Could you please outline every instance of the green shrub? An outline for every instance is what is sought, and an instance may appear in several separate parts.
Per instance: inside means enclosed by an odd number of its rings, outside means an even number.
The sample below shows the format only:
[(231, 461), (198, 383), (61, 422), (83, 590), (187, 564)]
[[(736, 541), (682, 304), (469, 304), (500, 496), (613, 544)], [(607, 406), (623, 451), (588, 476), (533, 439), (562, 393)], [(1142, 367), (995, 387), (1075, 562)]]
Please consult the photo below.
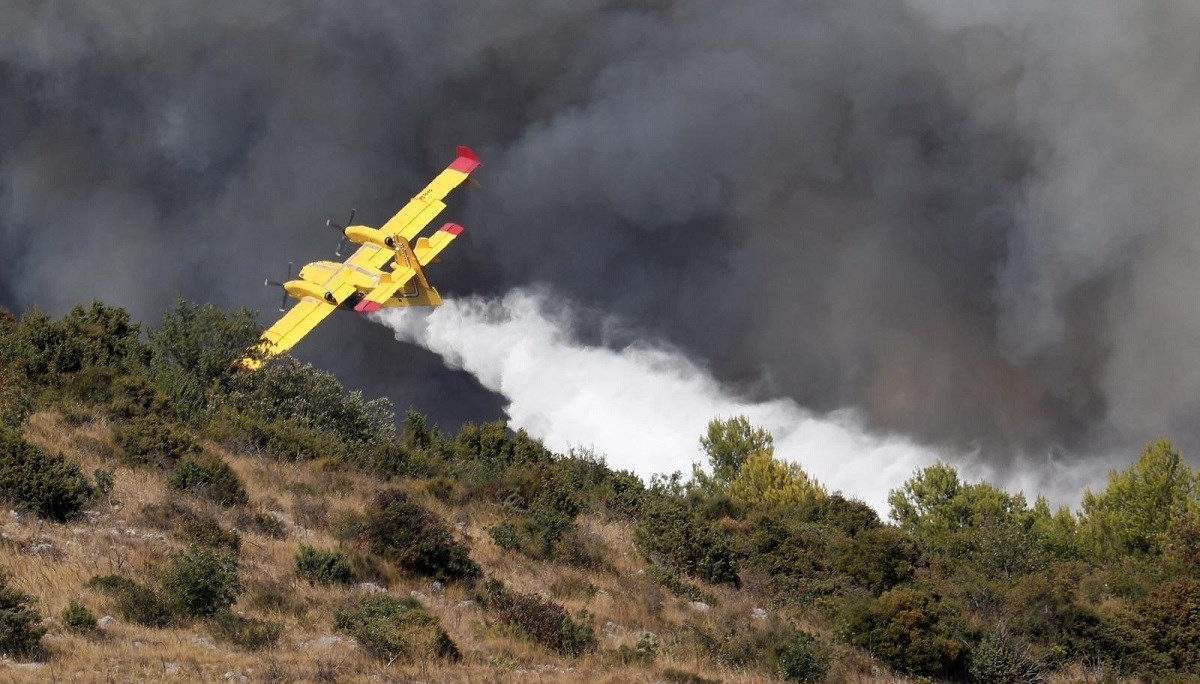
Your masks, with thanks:
[(666, 589), (676, 596), (693, 601), (703, 602), (711, 606), (717, 603), (715, 595), (690, 582), (680, 579), (677, 574), (668, 570), (651, 565), (645, 569), (646, 576), (662, 587)]
[(504, 521), (488, 529), (488, 534), (499, 547), (505, 550), (516, 550), (520, 548), (520, 540), (515, 526), (509, 521)]
[(249, 499), (245, 488), (235, 472), (228, 464), (219, 458), (194, 458), (189, 456), (182, 459), (174, 469), (168, 479), (168, 484), (173, 488), (194, 493), (209, 499), (222, 506), (245, 505)]
[(1154, 587), (1140, 605), (1140, 612), (1145, 618), (1153, 644), (1159, 652), (1168, 655), (1175, 667), (1185, 671), (1200, 671), (1200, 580), (1184, 577), (1171, 580)]
[(353, 581), (353, 574), (349, 563), (344, 554), (336, 550), (320, 550), (308, 545), (301, 545), (295, 557), (296, 574), (314, 584), (347, 584)]
[(87, 585), (108, 595), (113, 601), (116, 612), (124, 618), (139, 624), (152, 627), (166, 627), (174, 624), (176, 617), (175, 608), (163, 594), (121, 575), (112, 574), (92, 578)]
[(206, 516), (202, 517), (191, 515), (186, 517), (177, 525), (176, 536), (187, 544), (205, 547), (224, 554), (236, 557), (240, 552), (242, 541), (240, 534), (235, 530), (224, 530), (215, 518)]
[(63, 624), (67, 631), (79, 634), (92, 634), (97, 628), (97, 620), (95, 615), (83, 604), (73, 599), (64, 609), (61, 616)]
[(209, 617), (233, 605), (242, 591), (242, 587), (238, 578), (236, 558), (198, 547), (192, 547), (187, 552), (175, 555), (163, 574), (162, 585), (166, 596), (181, 614), (194, 617)]
[(255, 651), (274, 647), (283, 631), (283, 627), (280, 623), (239, 616), (228, 610), (223, 610), (216, 613), (209, 621), (210, 630), (214, 638), (220, 641), (233, 644), (248, 651)]
[(9, 430), (0, 428), (0, 496), (42, 517), (61, 522), (74, 517), (93, 496), (94, 491), (78, 464), (69, 461), (60, 454), (48, 454)]
[(848, 635), (853, 643), (869, 650), (895, 668), (915, 674), (935, 676), (956, 672), (961, 669), (966, 646), (961, 635), (963, 630), (960, 611), (927, 589), (905, 584), (885, 592), (849, 621), (847, 627)]
[[(19, 371), (0, 358), (0, 429), (19, 427), (32, 411), (33, 407), (32, 389), (27, 381)], [(4, 344), (3, 336), (0, 336), (0, 345)]]
[(34, 598), (8, 586), (8, 576), (0, 571), (0, 654), (19, 659), (30, 659), (39, 655), (41, 638), (47, 630), (41, 625), (41, 617), (33, 608)]
[(1009, 684), (1016, 681), (1027, 664), (1023, 662), (1017, 644), (1002, 634), (991, 633), (984, 636), (972, 649), (969, 656), (968, 671), (972, 681), (982, 684)]
[[(108, 373), (125, 363), (144, 363), (146, 350), (140, 341), (138, 325), (132, 323), (124, 310), (94, 302), (88, 310), (78, 306), (57, 322), (36, 309), (24, 314), (17, 325), (5, 337), (5, 357), (26, 376), (45, 386), (65, 385), (68, 392), (76, 378), (69, 377), (84, 370), (99, 370), (101, 366)], [(108, 390), (93, 379), (84, 381), (94, 389)]]
[(170, 403), (166, 395), (146, 376), (140, 373), (125, 372), (116, 376), (113, 380), (111, 394), (108, 402), (111, 413), (118, 418), (129, 419), (145, 416), (151, 414), (166, 414), (171, 411)]
[(792, 629), (788, 639), (773, 652), (780, 674), (785, 681), (807, 683), (820, 681), (825, 675), (830, 663), (829, 655), (816, 643), (812, 636), (800, 630)]
[(95, 481), (96, 488), (99, 493), (107, 496), (111, 493), (115, 485), (115, 476), (112, 471), (99, 468), (94, 470), (93, 477)]
[(236, 450), (256, 452), (265, 451), (278, 460), (298, 461), (322, 458), (342, 459), (347, 457), (347, 446), (338, 436), (330, 432), (303, 425), (297, 420), (285, 417), (271, 419), (249, 410), (236, 410), (227, 408), (222, 413), (214, 428), (219, 439)]
[(287, 532), (282, 522), (274, 516), (263, 512), (257, 512), (249, 520), (246, 526), (248, 529), (273, 539), (283, 539), (287, 537)]
[(406, 571), (444, 581), (472, 581), (482, 575), (479, 566), (470, 558), (466, 547), (454, 540), (449, 527), (434, 514), (414, 502), (400, 489), (383, 491), (365, 512), (364, 535), (372, 551)]
[(600, 492), (601, 500), (611, 513), (615, 513), (630, 519), (636, 518), (640, 511), (642, 500), (645, 494), (645, 486), (640, 478), (628, 471), (609, 471)]
[(827, 650), (811, 636), (788, 623), (772, 619), (765, 622), (751, 621), (746, 617), (735, 617), (729, 614), (718, 614), (715, 619), (695, 622), (690, 625), (690, 629), (700, 648), (718, 662), (733, 668), (751, 668), (795, 682), (813, 682), (822, 679), (830, 661)]
[(398, 599), (385, 593), (364, 596), (351, 606), (338, 609), (335, 614), (334, 627), (353, 636), (368, 651), (390, 663), (395, 661), (420, 662), (434, 658), (457, 662), (462, 658), (459, 650), (447, 633), (442, 629), (437, 618), (426, 611), (419, 602), (412, 598)]
[(193, 437), (179, 427), (156, 416), (150, 415), (133, 419), (116, 433), (122, 463), (132, 466), (151, 465), (169, 466), (181, 458), (199, 451), (199, 447)]
[(737, 556), (729, 545), (727, 537), (710, 522), (695, 514), (684, 502), (669, 496), (647, 497), (642, 504), (641, 516), (634, 534), (637, 545), (644, 556), (653, 563), (708, 582), (729, 584), (740, 588)]
[(644, 666), (653, 664), (660, 653), (661, 643), (657, 636), (649, 632), (643, 632), (635, 646), (620, 645), (615, 651), (610, 652), (612, 658), (621, 665), (639, 664)]
[(581, 611), (573, 617), (559, 604), (545, 600), (536, 595), (509, 591), (497, 580), (490, 579), (480, 596), (481, 602), (489, 608), (499, 620), (520, 627), (533, 641), (565, 655), (576, 656), (594, 649), (597, 643), (592, 618), (586, 611)]
[(260, 329), (255, 312), (247, 308), (229, 312), (210, 304), (196, 304), (180, 299), (172, 310), (166, 312), (159, 327), (149, 331), (148, 335), (153, 362), (157, 366), (179, 370), (179, 377), (187, 377), (200, 388), (223, 387), (239, 372), (236, 363), (259, 338)]
[(229, 406), (236, 411), (257, 416), (269, 423), (288, 421), (301, 428), (307, 428), (327, 435), (338, 442), (359, 447), (378, 444), (392, 440), (395, 433), (394, 413), (390, 401), (385, 398), (367, 401), (360, 392), (346, 392), (332, 374), (284, 357), (252, 373), (238, 374), (230, 379)]
[(835, 568), (852, 579), (855, 583), (877, 594), (910, 581), (914, 575), (920, 555), (916, 543), (908, 533), (896, 527), (878, 527), (865, 530), (840, 544), (835, 563)]

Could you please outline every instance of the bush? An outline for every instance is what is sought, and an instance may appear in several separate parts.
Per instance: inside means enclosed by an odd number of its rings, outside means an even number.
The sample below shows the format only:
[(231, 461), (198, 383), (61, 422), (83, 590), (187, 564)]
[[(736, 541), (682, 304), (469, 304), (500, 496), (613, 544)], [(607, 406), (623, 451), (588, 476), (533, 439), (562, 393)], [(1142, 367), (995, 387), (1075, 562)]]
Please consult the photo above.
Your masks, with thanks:
[(635, 518), (640, 511), (642, 500), (645, 494), (645, 486), (639, 477), (628, 471), (610, 471), (607, 475), (601, 490), (600, 498), (609, 511), (630, 519)]
[(41, 625), (41, 617), (33, 608), (34, 598), (8, 586), (7, 574), (0, 572), (0, 654), (19, 659), (31, 659), (39, 655), (41, 638), (47, 630)]
[(108, 401), (111, 413), (118, 418), (129, 419), (154, 414), (168, 414), (171, 409), (169, 400), (148, 377), (139, 373), (125, 373), (118, 376), (113, 380), (110, 397)]
[(274, 647), (284, 628), (280, 623), (239, 616), (225, 609), (215, 614), (209, 622), (210, 631), (216, 640), (233, 644), (248, 651), (254, 651)]
[(195, 440), (187, 433), (175, 425), (152, 415), (134, 419), (118, 431), (117, 438), (122, 463), (132, 466), (151, 465), (169, 466), (182, 457), (198, 452), (199, 448)]
[(496, 525), (487, 529), (488, 534), (499, 547), (505, 550), (516, 550), (520, 548), (520, 540), (515, 526), (510, 521), (504, 521)]
[(74, 517), (93, 496), (94, 491), (78, 464), (67, 460), (60, 454), (48, 454), (11, 431), (0, 428), (0, 495), (19, 506), (51, 520), (62, 521)]
[(151, 588), (133, 581), (125, 576), (113, 574), (93, 577), (87, 585), (108, 595), (113, 601), (116, 612), (126, 619), (139, 624), (151, 627), (167, 627), (175, 622), (176, 614), (175, 609), (163, 595)]
[(336, 550), (320, 550), (308, 545), (302, 545), (295, 556), (296, 574), (314, 584), (347, 584), (353, 581), (353, 574), (350, 566), (344, 554)]
[(765, 623), (749, 623), (745, 617), (735, 618), (727, 615), (714, 621), (694, 623), (692, 628), (701, 648), (722, 664), (736, 668), (755, 668), (793, 682), (814, 682), (821, 679), (828, 668), (830, 660), (828, 653), (812, 636), (788, 623), (772, 620)]
[(1017, 681), (1023, 665), (1015, 644), (1001, 634), (987, 634), (971, 651), (969, 659), (968, 672), (972, 680), (981, 684), (1008, 684)]
[(79, 634), (92, 634), (97, 628), (97, 620), (95, 615), (83, 604), (73, 599), (64, 609), (61, 616), (63, 625), (67, 631)]
[(835, 563), (836, 570), (847, 575), (857, 584), (877, 594), (912, 580), (920, 556), (916, 543), (908, 533), (896, 527), (880, 527), (865, 530), (841, 544)]
[(707, 591), (692, 583), (681, 579), (673, 572), (651, 565), (645, 569), (646, 576), (676, 596), (693, 601), (702, 602), (710, 605), (716, 605), (716, 598), (711, 592)]
[(99, 493), (107, 496), (111, 493), (115, 485), (115, 476), (112, 471), (98, 468), (93, 471), (93, 477), (95, 481), (96, 488)]
[(829, 667), (830, 659), (827, 653), (819, 647), (811, 635), (793, 628), (788, 631), (783, 643), (778, 646), (774, 652), (779, 671), (785, 681), (807, 683), (816, 682), (822, 679)]
[(186, 516), (178, 525), (176, 536), (184, 542), (204, 547), (232, 556), (237, 556), (240, 552), (242, 541), (240, 534), (235, 530), (224, 530), (215, 518), (207, 517)]
[(194, 617), (209, 617), (233, 605), (243, 589), (238, 579), (236, 558), (198, 547), (192, 547), (185, 553), (175, 555), (164, 573), (162, 582), (164, 593), (181, 614)]
[(248, 529), (273, 539), (283, 539), (287, 537), (287, 532), (282, 522), (278, 519), (268, 513), (258, 512), (253, 515), (245, 525)]
[(412, 501), (401, 489), (383, 491), (365, 513), (364, 536), (372, 551), (410, 572), (444, 581), (473, 581), (481, 575), (480, 567), (470, 558), (466, 547), (454, 541), (450, 528), (434, 514)]
[(684, 502), (669, 496), (647, 497), (642, 504), (641, 518), (635, 531), (635, 539), (639, 549), (648, 560), (682, 574), (686, 574), (711, 583), (722, 583), (740, 587), (737, 558), (724, 535), (711, 523), (694, 514)]
[(168, 484), (173, 488), (191, 492), (209, 499), (222, 506), (245, 505), (248, 501), (248, 496), (244, 486), (232, 468), (220, 458), (207, 458), (201, 459), (185, 457), (174, 469), (168, 479)]
[[(7, 427), (14, 428), (20, 426), (32, 411), (33, 407), (32, 393), (28, 381), (14, 368), (8, 366), (4, 360), (0, 358), (0, 429)], [(4, 343), (0, 334), (0, 345)]]
[(960, 613), (929, 590), (906, 585), (885, 592), (862, 612), (850, 621), (848, 628), (850, 641), (873, 652), (876, 656), (898, 669), (915, 674), (937, 676), (960, 671), (965, 651), (965, 644), (960, 635), (962, 630)]
[(610, 653), (617, 663), (624, 665), (634, 664), (649, 665), (653, 664), (658, 657), (661, 647), (661, 643), (657, 636), (650, 632), (644, 632), (634, 647), (623, 645), (619, 646), (616, 650)]
[(1168, 581), (1153, 588), (1141, 604), (1141, 613), (1145, 618), (1153, 644), (1159, 652), (1166, 654), (1179, 670), (1196, 671), (1200, 666), (1200, 651), (1197, 647), (1200, 642), (1200, 580), (1189, 578), (1180, 578)]
[(257, 416), (267, 422), (289, 421), (298, 426), (323, 433), (338, 442), (359, 447), (379, 444), (391, 440), (395, 433), (394, 413), (390, 401), (385, 398), (367, 401), (360, 392), (346, 392), (332, 374), (284, 357), (252, 373), (237, 374), (230, 379), (229, 406), (236, 411)]
[(200, 305), (180, 299), (172, 310), (164, 314), (163, 321), (157, 329), (149, 331), (148, 336), (154, 365), (180, 370), (180, 377), (186, 377), (201, 388), (226, 385), (238, 370), (236, 364), (259, 339), (260, 329), (256, 315), (250, 308), (227, 312), (211, 304)]
[(498, 580), (492, 579), (486, 585), (479, 599), (493, 612), (500, 621), (519, 626), (533, 641), (565, 655), (576, 656), (595, 648), (597, 641), (594, 631), (592, 617), (582, 610), (573, 617), (559, 604), (545, 600), (536, 595), (508, 591)]
[(434, 658), (456, 662), (461, 659), (461, 653), (450, 637), (441, 627), (437, 618), (425, 611), (419, 602), (412, 598), (398, 599), (385, 593), (363, 596), (354, 605), (338, 609), (335, 614), (334, 627), (353, 636), (368, 651), (390, 663), (399, 660), (408, 662), (423, 661)]

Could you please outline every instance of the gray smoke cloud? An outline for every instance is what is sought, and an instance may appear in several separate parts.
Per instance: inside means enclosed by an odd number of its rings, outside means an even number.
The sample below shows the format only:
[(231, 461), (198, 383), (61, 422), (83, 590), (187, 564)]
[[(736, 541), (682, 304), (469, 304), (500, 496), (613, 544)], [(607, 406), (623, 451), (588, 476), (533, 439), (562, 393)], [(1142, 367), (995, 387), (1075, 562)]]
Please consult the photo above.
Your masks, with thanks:
[[(627, 327), (591, 331), (598, 344), (657, 339), (682, 350), (746, 397), (788, 397), (811, 411), (857, 407), (871, 426), (978, 453), (1000, 471), (1051, 455), (1111, 454), (1163, 433), (1193, 450), (1200, 442), (1194, 420), (1200, 401), (1198, 270), (1200, 199), (1199, 5), (1181, 0), (1071, 0), (1059, 2), (959, 0), (529, 1), (204, 4), (178, 1), (85, 3), (6, 0), (0, 36), (0, 296), (15, 309), (37, 305), (56, 313), (97, 296), (150, 321), (177, 296), (261, 308), (269, 321), (275, 301), (257, 283), (282, 274), (285, 262), (328, 257), (338, 237), (320, 224), (357, 206), (361, 222), (380, 224), (447, 161), (455, 143), (473, 144), (484, 159), (479, 190), (455, 194), (448, 215), (469, 229), (432, 274), (445, 294), (499, 295), (527, 284), (549, 288), (568, 306)], [(496, 415), (504, 401), (413, 345), (398, 346), (387, 330), (348, 316), (297, 348), (298, 355), (336, 371), (348, 383), (431, 412), (444, 423)]]

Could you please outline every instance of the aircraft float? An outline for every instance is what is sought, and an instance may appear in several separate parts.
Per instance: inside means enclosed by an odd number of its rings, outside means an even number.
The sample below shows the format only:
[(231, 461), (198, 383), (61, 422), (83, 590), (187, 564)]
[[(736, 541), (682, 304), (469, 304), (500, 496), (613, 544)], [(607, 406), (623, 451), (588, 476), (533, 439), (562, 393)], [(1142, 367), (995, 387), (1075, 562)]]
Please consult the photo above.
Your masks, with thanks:
[(241, 360), (239, 365), (254, 371), (271, 358), (288, 350), (338, 308), (366, 313), (387, 307), (418, 306), (439, 306), (443, 301), (422, 270), (463, 231), (457, 223), (447, 223), (428, 237), (417, 236), (447, 206), (442, 200), (480, 165), (480, 160), (469, 147), (458, 146), (456, 159), (379, 229), (363, 225), (353, 225), (354, 209), (345, 227), (327, 220), (327, 225), (344, 234), (335, 253), (339, 256), (348, 239), (360, 247), (344, 262), (316, 261), (301, 267), (297, 279), (291, 279), (291, 262), (285, 282), (265, 281), (265, 285), (280, 287), (285, 291), (279, 311), (284, 311), (288, 296), (299, 300), (283, 317), (264, 332), (254, 352)]

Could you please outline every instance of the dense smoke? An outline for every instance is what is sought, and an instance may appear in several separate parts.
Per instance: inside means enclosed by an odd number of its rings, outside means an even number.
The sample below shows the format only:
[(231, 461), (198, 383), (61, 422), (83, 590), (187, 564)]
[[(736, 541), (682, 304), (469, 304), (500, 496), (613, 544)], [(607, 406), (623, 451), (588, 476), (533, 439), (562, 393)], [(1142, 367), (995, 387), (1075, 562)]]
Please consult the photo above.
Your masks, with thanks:
[[(0, 34), (0, 295), (11, 308), (42, 307), (56, 313), (97, 296), (150, 321), (177, 295), (273, 311), (275, 295), (258, 287), (263, 276), (280, 277), (287, 262), (328, 257), (338, 237), (321, 224), (356, 205), (363, 223), (381, 223), (467, 142), (484, 157), (480, 189), (454, 195), (449, 214), (469, 229), (432, 274), (447, 295), (498, 295), (535, 283), (575, 311), (580, 342), (622, 348), (636, 339), (663, 343), (693, 359), (747, 401), (791, 400), (804, 412), (858, 408), (868, 426), (980, 457), (999, 473), (1025, 463), (1124, 453), (1163, 433), (1193, 450), (1200, 442), (1193, 418), (1200, 406), (1198, 271), (1200, 122), (1200, 6), (1181, 0), (1072, 0), (1060, 2), (961, 0), (689, 0), (241, 3), (218, 10), (199, 2), (8, 2)], [(334, 370), (348, 383), (433, 413), (442, 423), (494, 416), (505, 402), (417, 346), (397, 346), (388, 330), (349, 317), (299, 346), (298, 355)]]

